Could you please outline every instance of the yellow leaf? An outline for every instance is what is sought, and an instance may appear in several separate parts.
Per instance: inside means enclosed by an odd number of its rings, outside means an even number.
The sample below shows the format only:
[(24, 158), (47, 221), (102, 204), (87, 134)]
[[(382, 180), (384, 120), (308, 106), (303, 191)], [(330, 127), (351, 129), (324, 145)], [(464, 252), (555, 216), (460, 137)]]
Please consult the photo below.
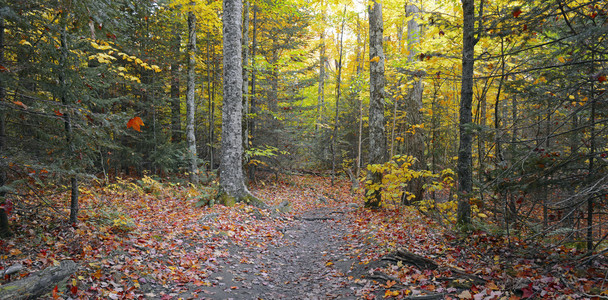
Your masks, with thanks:
[(482, 213), (478, 213), (478, 217), (483, 218), (487, 218), (488, 216), (486, 214)]
[(384, 298), (394, 297), (399, 296), (400, 292), (398, 291), (396, 291), (386, 290), (384, 296)]
[(22, 45), (26, 45), (31, 47), (32, 46), (30, 42), (29, 42), (24, 39), (20, 41), (19, 44)]
[(379, 62), (380, 58), (379, 56), (377, 56), (373, 57), (371, 60), (370, 58), (370, 62), (374, 62), (375, 63)]
[(326, 265), (327, 266), (332, 266), (333, 264), (333, 262), (329, 261), (331, 262), (327, 262)]
[(565, 59), (564, 58), (560, 56), (559, 58), (558, 56), (558, 61), (562, 63), (565, 63)]
[(23, 252), (18, 249), (14, 248), (10, 250), (9, 251), (10, 254), (15, 256), (21, 254), (23, 254), (21, 253)]

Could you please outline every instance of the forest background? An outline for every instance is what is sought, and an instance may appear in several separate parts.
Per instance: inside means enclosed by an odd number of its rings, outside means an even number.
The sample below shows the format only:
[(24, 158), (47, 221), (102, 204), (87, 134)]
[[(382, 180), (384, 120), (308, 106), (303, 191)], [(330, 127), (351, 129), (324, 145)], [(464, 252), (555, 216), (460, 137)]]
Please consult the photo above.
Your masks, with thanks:
[[(367, 207), (413, 205), (448, 227), (463, 230), (481, 229), (501, 235), (521, 235), (602, 255), (606, 249), (607, 159), (606, 137), (608, 54), (608, 4), (603, 1), (478, 1), (462, 0), (357, 2), (284, 0), (280, 1), (244, 1), (242, 18), (242, 126), (243, 162), (248, 181), (254, 184), (259, 173), (286, 174), (306, 171), (365, 184)], [(71, 223), (77, 223), (81, 186), (108, 185), (128, 177), (174, 184), (188, 182), (205, 190), (201, 204), (210, 204), (218, 186), (215, 172), (222, 162), (222, 111), (224, 104), (222, 1), (27, 1), (2, 1), (0, 8), (0, 234), (10, 236), (10, 222), (23, 222), (25, 212), (41, 205), (46, 210), (69, 211)], [(380, 10), (380, 28), (373, 22)], [(56, 195), (68, 195), (70, 204)]]

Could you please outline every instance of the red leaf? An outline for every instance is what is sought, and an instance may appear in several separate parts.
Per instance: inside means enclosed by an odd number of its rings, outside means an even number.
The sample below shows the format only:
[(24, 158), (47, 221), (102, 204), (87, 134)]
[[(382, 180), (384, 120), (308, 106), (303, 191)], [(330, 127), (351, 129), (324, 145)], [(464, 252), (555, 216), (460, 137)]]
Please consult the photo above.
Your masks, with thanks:
[(601, 82), (605, 82), (607, 79), (606, 75), (602, 75), (598, 77), (598, 80), (601, 84)]
[(11, 201), (7, 199), (5, 202), (0, 204), (0, 209), (6, 210), (5, 211), (8, 216), (9, 215), (10, 215), (13, 208), (13, 205)]
[(0, 66), (0, 72), (8, 72), (9, 70), (5, 67), (1, 65)]
[(58, 286), (56, 285), (52, 292), (52, 297), (55, 299), (59, 299), (58, 290)]
[(76, 293), (77, 295), (78, 290), (77, 286), (72, 286), (70, 289), (71, 293), (75, 295)]
[(520, 8), (515, 8), (517, 9), (513, 10), (512, 15), (515, 17), (513, 18), (517, 18), (522, 12)]
[(523, 299), (530, 298), (535, 294), (532, 288), (532, 284), (529, 284), (529, 286), (525, 288), (522, 289), (523, 294), (522, 297)]
[(139, 117), (134, 117), (127, 122), (127, 128), (132, 128), (137, 131), (140, 132), (141, 132), (140, 126), (144, 125), (143, 120)]
[(58, 116), (62, 116), (65, 115), (58, 110), (54, 110), (55, 114)]

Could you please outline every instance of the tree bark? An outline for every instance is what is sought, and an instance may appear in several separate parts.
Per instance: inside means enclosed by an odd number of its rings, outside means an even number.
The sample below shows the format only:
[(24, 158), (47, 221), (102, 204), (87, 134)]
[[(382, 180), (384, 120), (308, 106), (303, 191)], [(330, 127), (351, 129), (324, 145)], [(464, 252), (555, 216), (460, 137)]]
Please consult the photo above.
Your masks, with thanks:
[[(416, 59), (418, 51), (415, 46), (420, 43), (420, 26), (417, 21), (420, 10), (416, 5), (406, 5), (405, 9), (406, 13), (406, 17), (413, 17), (407, 24), (407, 36), (408, 58), (408, 62), (413, 64)], [(422, 112), (423, 104), (422, 100), (423, 92), (422, 80), (419, 75), (414, 74), (412, 87), (409, 92), (408, 114), (411, 126), (423, 124)], [(409, 153), (417, 159), (412, 166), (413, 169), (421, 170), (426, 169), (425, 148), (424, 137), (422, 128), (417, 128), (412, 135), (410, 145)], [(408, 191), (415, 196), (415, 200), (422, 201), (424, 190), (424, 178), (414, 178), (408, 186)], [(419, 73), (417, 69), (415, 73)], [(407, 201), (405, 197), (403, 201)]]
[[(319, 55), (319, 76), (318, 83), (317, 106), (317, 118), (322, 118), (322, 113), (324, 113), (325, 99), (324, 95), (325, 93), (325, 76), (326, 78), (325, 66), (327, 58), (326, 57), (325, 32), (325, 30), (323, 29), (320, 36), (321, 43)], [(320, 120), (319, 119), (315, 121), (315, 131), (318, 132), (319, 128), (319, 124)], [(323, 15), (322, 17), (325, 21), (325, 9), (323, 9)]]
[[(253, 19), (252, 38), (251, 61), (251, 97), (250, 112), (254, 117), (250, 118), (249, 123), (250, 121), (249, 127), (251, 138), (249, 142), (253, 148), (254, 146), (254, 140), (256, 133), (256, 126), (255, 117), (257, 113), (256, 102), (256, 68), (255, 61), (257, 42), (257, 29), (258, 25), (257, 18), (257, 7), (258, 6), (254, 5), (253, 10)], [(249, 172), (249, 179), (252, 183), (255, 179), (255, 165), (250, 165), (248, 170)]]
[[(0, 108), (0, 157), (5, 157), (6, 142), (6, 114), (5, 109), (2, 105)], [(0, 208), (0, 237), (6, 237), (11, 235), (8, 219), (8, 215), (4, 208)], [(5, 22), (3, 17), (0, 17), (0, 66), (4, 66), (4, 36)], [(3, 189), (7, 183), (6, 170), (7, 167), (5, 158), (1, 158), (0, 161), (0, 189)], [(6, 95), (4, 81), (0, 81), (0, 103), (4, 103)], [(5, 196), (6, 193), (2, 190), (0, 190), (0, 203), (4, 203), (6, 201)]]
[[(61, 15), (61, 42), (60, 71), (59, 77), (61, 88), (61, 102), (68, 110), (64, 115), (64, 120), (66, 140), (68, 148), (68, 155), (75, 155), (74, 135), (73, 133), (72, 114), (68, 97), (68, 91), (67, 76), (65, 73), (68, 68), (68, 56), (69, 50), (67, 41), (66, 18), (64, 12)], [(75, 172), (71, 176), (70, 180), (71, 188), (70, 213), (70, 221), (73, 225), (77, 222), (77, 218), (79, 206), (78, 203), (79, 194), (77, 173)], [(78, 169), (73, 166), (69, 166), (73, 169)]]
[(469, 201), (469, 197), (472, 191), (472, 127), (471, 129), (472, 117), (473, 83), (474, 61), (474, 47), (477, 42), (475, 38), (475, 11), (474, 0), (462, 0), (463, 8), (463, 38), (462, 71), (461, 96), (459, 114), (459, 144), (457, 168), (458, 180), (458, 196), (457, 223), (463, 225), (468, 225), (471, 221), (471, 209)]
[(332, 187), (334, 184), (336, 169), (336, 155), (337, 149), (336, 140), (338, 132), (339, 116), (339, 106), (341, 94), (341, 76), (342, 68), (343, 46), (343, 32), (346, 19), (346, 5), (344, 11), (344, 15), (341, 28), (340, 37), (338, 71), (336, 82), (336, 94), (335, 115), (333, 132), (332, 137), (332, 176), (331, 181)]
[[(384, 69), (383, 36), (383, 30), (382, 7), (381, 2), (373, 1), (369, 7), (369, 29), (370, 51), (370, 97), (369, 120), (369, 163), (374, 165), (386, 162), (387, 150), (384, 123), (385, 123), (384, 112), (385, 100), (384, 102), (385, 93), (384, 89), (385, 85)], [(365, 207), (376, 208), (381, 205), (381, 190), (376, 190), (366, 197)], [(381, 184), (382, 178), (382, 173), (372, 173), (368, 175), (373, 184), (377, 185)]]
[(223, 87), (224, 103), (222, 111), (222, 142), (220, 172), (220, 192), (218, 196), (221, 204), (231, 205), (237, 202), (246, 202), (256, 205), (264, 205), (261, 201), (252, 196), (245, 186), (242, 165), (243, 146), (242, 141), (242, 64), (241, 39), (242, 0), (223, 0), (223, 40), (223, 62), (224, 66)]
[[(196, 55), (196, 17), (194, 12), (188, 12), (188, 30), (189, 36), (187, 48), (188, 52), (188, 63), (187, 86), (186, 103), (187, 101), (187, 134), (188, 152), (189, 178), (190, 182), (194, 184), (198, 183), (198, 177), (197, 154), (195, 130), (195, 67), (196, 63), (195, 59)], [(195, 5), (192, 1), (190, 5)]]
[(250, 98), (248, 89), (249, 85), (249, 74), (247, 68), (248, 63), (249, 59), (248, 55), (249, 53), (249, 11), (250, 5), (249, 0), (245, 0), (244, 6), (242, 26), (242, 63), (243, 69), (242, 73), (243, 79), (242, 85), (243, 101), (244, 130), (243, 137), (243, 143), (245, 148), (249, 148), (249, 134), (250, 136), (248, 117), (249, 119), (249, 100)]

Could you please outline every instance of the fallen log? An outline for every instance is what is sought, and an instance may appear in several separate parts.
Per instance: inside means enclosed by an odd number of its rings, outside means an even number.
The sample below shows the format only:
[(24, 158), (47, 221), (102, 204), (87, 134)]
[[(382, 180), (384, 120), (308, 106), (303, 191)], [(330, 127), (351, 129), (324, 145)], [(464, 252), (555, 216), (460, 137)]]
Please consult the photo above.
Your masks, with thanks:
[(75, 262), (71, 260), (60, 261), (59, 266), (51, 266), (39, 272), (32, 274), (25, 278), (6, 284), (0, 286), (0, 300), (17, 299), (33, 299), (43, 295), (49, 292), (60, 282), (75, 272), (77, 268), (77, 266)]
[(391, 262), (396, 264), (400, 261), (403, 263), (411, 265), (416, 267), (421, 270), (427, 270), (425, 269), (434, 270), (438, 268), (438, 264), (430, 259), (424, 257), (404, 250), (397, 250), (388, 254), (380, 259)]

